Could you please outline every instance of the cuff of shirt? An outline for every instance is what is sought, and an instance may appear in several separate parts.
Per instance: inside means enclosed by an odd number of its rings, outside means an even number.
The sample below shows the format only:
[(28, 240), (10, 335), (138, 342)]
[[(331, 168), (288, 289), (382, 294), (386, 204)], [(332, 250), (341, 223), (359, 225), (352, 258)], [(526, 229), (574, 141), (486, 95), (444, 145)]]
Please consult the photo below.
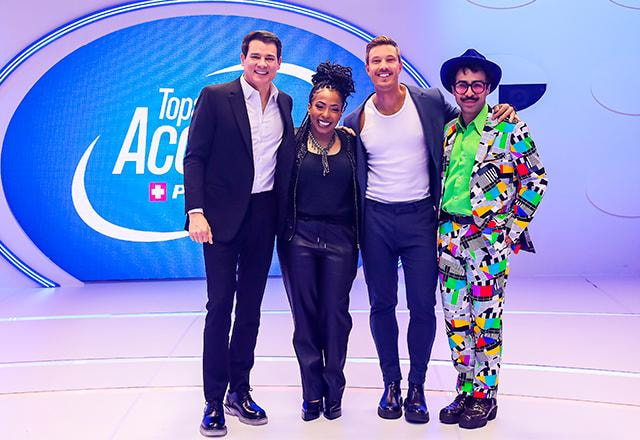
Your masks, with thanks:
[(196, 213), (204, 214), (204, 212), (202, 208), (195, 208), (188, 211), (187, 214), (191, 214)]

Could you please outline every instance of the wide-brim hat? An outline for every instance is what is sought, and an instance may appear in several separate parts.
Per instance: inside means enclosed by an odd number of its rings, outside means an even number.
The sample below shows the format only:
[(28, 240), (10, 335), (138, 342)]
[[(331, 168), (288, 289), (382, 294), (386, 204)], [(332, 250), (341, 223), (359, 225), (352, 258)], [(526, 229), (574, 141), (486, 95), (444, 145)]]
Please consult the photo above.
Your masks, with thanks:
[(471, 62), (480, 65), (487, 75), (487, 80), (491, 85), (491, 93), (495, 90), (500, 82), (502, 74), (501, 68), (495, 63), (486, 59), (484, 56), (474, 49), (467, 49), (461, 56), (453, 58), (447, 61), (442, 65), (440, 73), (441, 80), (444, 87), (448, 92), (452, 93), (452, 86), (455, 81), (455, 76), (460, 67)]

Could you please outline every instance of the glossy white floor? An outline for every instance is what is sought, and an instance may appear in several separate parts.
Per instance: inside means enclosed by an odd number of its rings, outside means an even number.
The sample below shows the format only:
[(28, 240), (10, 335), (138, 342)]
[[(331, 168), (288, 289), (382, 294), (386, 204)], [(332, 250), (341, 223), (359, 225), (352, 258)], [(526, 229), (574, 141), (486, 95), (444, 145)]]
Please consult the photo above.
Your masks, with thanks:
[[(339, 439), (360, 436), (371, 438), (399, 438), (406, 437), (538, 439), (555, 438), (637, 438), (635, 421), (640, 417), (640, 347), (635, 330), (640, 326), (640, 278), (586, 277), (558, 278), (513, 278), (509, 284), (505, 322), (505, 348), (498, 418), (482, 430), (466, 431), (437, 422), (438, 410), (452, 399), (450, 391), (455, 378), (444, 333), (440, 323), (427, 378), (427, 396), (432, 418), (428, 425), (410, 425), (402, 420), (384, 421), (374, 413), (381, 390), (381, 379), (368, 324), (366, 289), (360, 273), (353, 288), (351, 306), (354, 323), (347, 366), (348, 387), (343, 402), (343, 417), (333, 421), (322, 419), (306, 424), (299, 419), (300, 391), (298, 372), (291, 344), (292, 321), (280, 279), (270, 279), (263, 307), (263, 316), (252, 379), (255, 399), (267, 409), (271, 421), (264, 427), (249, 427), (229, 418), (229, 438), (262, 438)], [(203, 280), (89, 284), (81, 288), (51, 289), (0, 289), (0, 439), (46, 438), (51, 439), (199, 439), (197, 428), (202, 408), (200, 360), (205, 288)], [(408, 314), (401, 292), (398, 317), (403, 332), (406, 328)], [(405, 339), (399, 341), (404, 368), (408, 368)]]

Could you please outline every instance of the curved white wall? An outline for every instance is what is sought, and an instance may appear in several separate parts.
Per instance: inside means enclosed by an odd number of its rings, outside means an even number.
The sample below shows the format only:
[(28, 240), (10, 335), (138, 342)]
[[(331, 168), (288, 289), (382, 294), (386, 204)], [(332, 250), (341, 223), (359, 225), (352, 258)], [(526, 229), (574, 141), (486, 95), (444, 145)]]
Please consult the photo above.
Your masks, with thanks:
[[(539, 254), (514, 257), (514, 274), (550, 275), (608, 273), (613, 274), (640, 274), (640, 261), (635, 250), (640, 246), (640, 158), (637, 132), (640, 127), (640, 90), (634, 83), (640, 65), (637, 44), (640, 39), (640, 2), (633, 0), (548, 1), (498, 0), (397, 1), (392, 4), (381, 0), (328, 2), (298, 0), (294, 3), (324, 11), (350, 22), (374, 34), (388, 34), (400, 43), (403, 53), (433, 85), (440, 86), (438, 72), (443, 61), (473, 46), (501, 64), (505, 73), (503, 83), (546, 82), (548, 90), (537, 104), (521, 112), (521, 117), (528, 122), (550, 177), (549, 190), (532, 228)], [(0, 17), (0, 64), (4, 64), (30, 43), (53, 29), (78, 17), (122, 2), (96, 0), (92, 2), (30, 0), (5, 6)], [(0, 286), (23, 286), (33, 284), (0, 259)], [(12, 249), (25, 261), (46, 266), (46, 258), (32, 249)], [(12, 222), (6, 209), (0, 218), (0, 241), (10, 241), (4, 226)], [(13, 92), (4, 84), (0, 88), (0, 103)], [(12, 75), (30, 75), (27, 71), (18, 70)]]

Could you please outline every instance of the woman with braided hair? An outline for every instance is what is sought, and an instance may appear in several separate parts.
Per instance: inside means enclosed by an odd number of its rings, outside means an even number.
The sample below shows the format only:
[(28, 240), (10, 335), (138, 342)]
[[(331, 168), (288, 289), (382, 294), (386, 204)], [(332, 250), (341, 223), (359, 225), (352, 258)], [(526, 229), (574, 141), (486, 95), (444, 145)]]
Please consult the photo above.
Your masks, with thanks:
[(346, 359), (348, 336), (353, 325), (349, 311), (349, 293), (356, 274), (358, 253), (357, 206), (353, 137), (336, 128), (346, 106), (346, 99), (355, 91), (350, 68), (327, 62), (320, 64), (312, 78), (313, 87), (309, 95), (308, 112), (296, 136), (296, 163), (292, 176), (287, 223), (288, 232), (278, 240), (278, 252), (284, 281), (294, 320), (293, 343), (300, 367), (303, 391), (302, 419), (306, 421), (317, 419), (322, 412), (327, 419), (334, 419), (341, 416), (341, 400), (346, 383), (343, 371)]

